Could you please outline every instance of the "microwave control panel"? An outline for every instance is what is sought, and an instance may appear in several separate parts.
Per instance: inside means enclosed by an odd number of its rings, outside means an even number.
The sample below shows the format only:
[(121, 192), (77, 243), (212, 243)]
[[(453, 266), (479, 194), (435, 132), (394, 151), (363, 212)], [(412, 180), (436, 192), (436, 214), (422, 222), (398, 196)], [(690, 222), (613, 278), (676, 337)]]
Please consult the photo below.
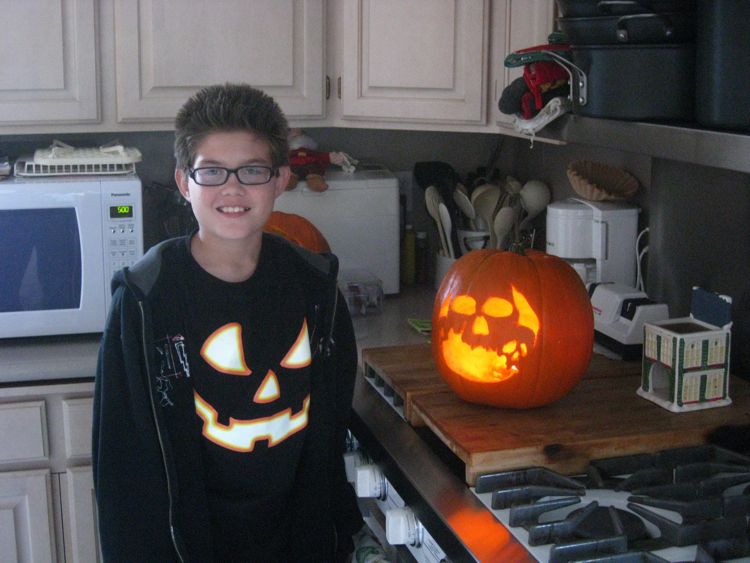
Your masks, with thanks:
[(105, 247), (106, 264), (105, 273), (106, 278), (110, 279), (115, 272), (125, 267), (132, 266), (143, 254), (143, 214), (141, 182), (136, 180), (102, 181), (102, 199), (103, 239)]

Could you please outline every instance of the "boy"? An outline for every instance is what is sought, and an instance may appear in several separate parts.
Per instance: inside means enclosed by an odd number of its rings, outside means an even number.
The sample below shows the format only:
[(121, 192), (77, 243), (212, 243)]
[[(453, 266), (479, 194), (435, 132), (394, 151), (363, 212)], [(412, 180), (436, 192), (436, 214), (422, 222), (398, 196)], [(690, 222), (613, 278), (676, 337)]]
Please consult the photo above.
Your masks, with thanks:
[(357, 361), (356, 347), (348, 311), (337, 290), (335, 257), (310, 254), (262, 231), (275, 201), (289, 182), (287, 123), (278, 105), (265, 94), (244, 84), (206, 87), (186, 102), (177, 115), (175, 140), (176, 182), (183, 197), (190, 203), (199, 226), (195, 234), (159, 243), (136, 265), (115, 275), (113, 303), (100, 350), (94, 405), (93, 466), (102, 553), (107, 561), (336, 561), (349, 555), (352, 535), (363, 525), (351, 486), (346, 481), (342, 457)]

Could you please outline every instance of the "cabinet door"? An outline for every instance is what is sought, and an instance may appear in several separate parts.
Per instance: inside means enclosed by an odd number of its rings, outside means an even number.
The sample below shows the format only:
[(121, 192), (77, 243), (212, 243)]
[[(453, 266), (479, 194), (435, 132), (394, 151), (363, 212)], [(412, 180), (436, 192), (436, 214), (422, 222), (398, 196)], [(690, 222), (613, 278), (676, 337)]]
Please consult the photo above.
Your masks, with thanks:
[(324, 0), (147, 0), (115, 0), (115, 47), (118, 121), (172, 121), (181, 104), (200, 87), (223, 82), (245, 82), (262, 89), (274, 97), (288, 116), (298, 118), (318, 118), (324, 115)]
[(25, 124), (57, 122), (81, 123), (99, 120), (96, 33), (96, 19), (95, 0), (25, 0), (21, 2), (2, 2), (3, 27), (0, 37), (0, 124)]
[(512, 52), (529, 47), (546, 44), (554, 25), (554, 0), (493, 0), (492, 9), (492, 79), (493, 83), (491, 104), (494, 120), (502, 126), (512, 127), (512, 117), (499, 111), (498, 102), (505, 87), (523, 74), (523, 67), (509, 68), (504, 67), (505, 57)]
[(53, 552), (54, 523), (52, 515), (51, 490), (51, 480), (49, 470), (41, 470), (0, 473), (0, 562), (41, 563), (54, 561)]
[(486, 96), (488, 53), (489, 1), (476, 0), (344, 0), (344, 42), (342, 88), (342, 113), (344, 118), (463, 124), (483, 124), (486, 119)]
[(99, 549), (95, 500), (93, 484), (92, 470), (89, 466), (71, 468), (61, 475), (61, 487), (63, 531), (67, 563), (91, 563), (103, 560)]
[(49, 458), (49, 449), (47, 431), (48, 426), (46, 405), (43, 400), (21, 400), (12, 402), (0, 404), (0, 463), (35, 462), (47, 462)]
[(91, 455), (91, 440), (93, 409), (93, 397), (82, 397), (80, 398), (63, 398), (62, 403), (62, 423), (65, 439), (65, 455), (67, 463), (76, 462), (90, 463)]

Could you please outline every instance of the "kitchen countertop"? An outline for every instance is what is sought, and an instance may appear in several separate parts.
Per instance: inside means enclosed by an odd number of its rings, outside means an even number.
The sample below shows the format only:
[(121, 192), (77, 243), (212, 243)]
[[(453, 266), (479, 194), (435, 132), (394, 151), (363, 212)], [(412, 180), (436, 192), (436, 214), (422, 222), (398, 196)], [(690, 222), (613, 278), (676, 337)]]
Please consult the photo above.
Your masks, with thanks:
[(29, 381), (83, 379), (94, 379), (98, 351), (101, 334), (87, 334), (66, 336), (31, 338), (7, 339), (0, 340), (0, 384), (20, 380)]
[[(101, 334), (95, 334), (66, 336), (10, 339), (0, 339), (0, 384), (21, 380), (33, 382), (42, 381), (59, 381), (75, 379), (94, 379)], [(406, 323), (407, 318), (429, 319), (435, 292), (432, 288), (422, 286), (407, 288), (399, 294), (385, 296), (382, 313), (352, 317), (359, 352), (364, 348), (400, 344), (414, 344), (427, 341)]]
[(432, 308), (436, 292), (432, 288), (425, 286), (416, 286), (403, 289), (399, 294), (385, 296), (382, 313), (363, 316), (356, 316), (352, 318), (359, 352), (365, 348), (384, 346), (424, 343), (428, 340), (407, 324), (407, 319), (412, 318), (423, 320), (431, 320)]

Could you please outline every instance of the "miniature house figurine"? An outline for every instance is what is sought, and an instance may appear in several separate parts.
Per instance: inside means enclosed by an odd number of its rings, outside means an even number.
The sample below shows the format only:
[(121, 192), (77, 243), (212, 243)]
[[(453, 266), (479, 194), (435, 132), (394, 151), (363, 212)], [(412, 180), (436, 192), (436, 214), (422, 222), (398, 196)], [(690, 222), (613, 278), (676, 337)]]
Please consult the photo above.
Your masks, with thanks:
[(682, 412), (729, 405), (731, 401), (729, 396), (731, 305), (731, 298), (694, 287), (690, 316), (645, 324), (641, 384), (636, 393), (673, 412)]

